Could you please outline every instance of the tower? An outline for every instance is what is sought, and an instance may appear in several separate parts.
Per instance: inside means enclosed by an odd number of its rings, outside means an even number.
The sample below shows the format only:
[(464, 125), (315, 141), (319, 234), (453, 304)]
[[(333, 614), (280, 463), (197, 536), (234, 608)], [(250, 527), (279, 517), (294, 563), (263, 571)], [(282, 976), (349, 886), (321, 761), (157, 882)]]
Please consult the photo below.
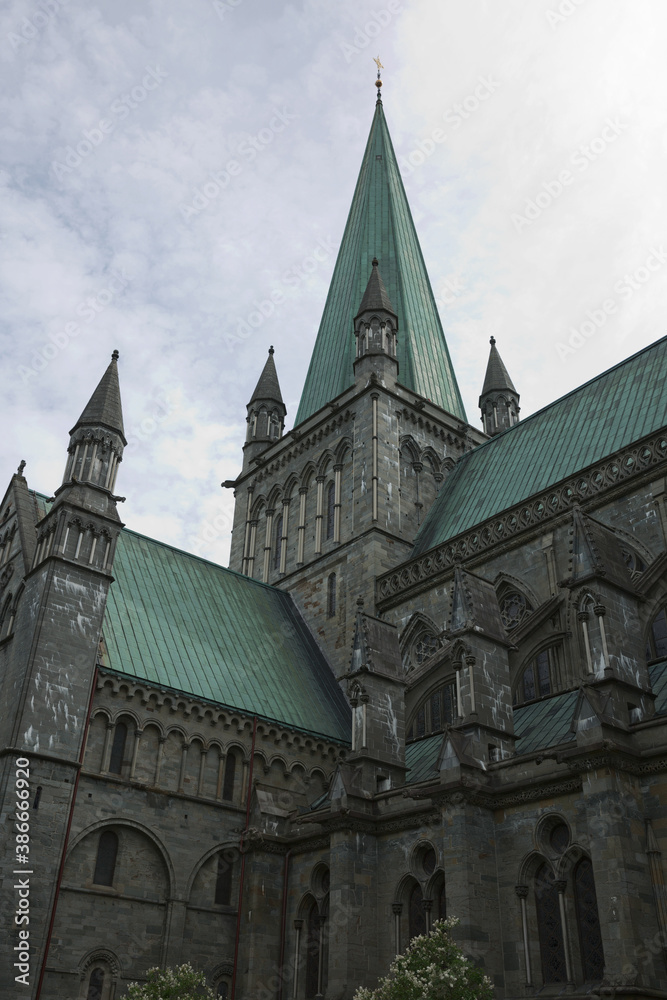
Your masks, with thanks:
[(514, 425), (519, 419), (519, 396), (496, 347), (495, 337), (490, 337), (491, 348), (479, 406), (482, 414), (482, 423), (486, 434), (493, 436)]
[[(117, 367), (117, 351), (71, 433), (63, 482), (35, 519), (36, 498), (30, 495), (21, 470), (14, 476), (0, 508), (0, 517), (8, 524), (14, 519), (17, 526), (8, 563), (14, 570), (8, 577), (13, 590), (11, 615), (4, 622), (0, 655), (1, 698), (4, 709), (0, 723), (1, 745), (8, 750), (2, 757), (0, 796), (3, 829), (13, 830), (19, 792), (21, 802), (30, 808), (29, 851), (17, 850), (24, 842), (7, 836), (3, 861), (2, 938), (10, 942), (0, 980), (0, 992), (14, 996), (16, 969), (12, 968), (11, 950), (18, 941), (19, 926), (13, 923), (19, 897), (14, 881), (20, 878), (30, 899), (28, 965), (25, 996), (34, 997), (47, 945), (50, 919), (55, 906), (58, 874), (66, 845), (66, 831), (75, 796), (94, 681), (96, 658), (117, 539), (122, 527), (112, 490), (125, 445)], [(18, 767), (28, 776), (17, 782)], [(25, 871), (25, 877), (11, 875), (15, 869)]]
[[(236, 481), (223, 484), (236, 490), (230, 568), (290, 591), (322, 641), (340, 676), (347, 670), (354, 634), (356, 597), (372, 594), (375, 578), (409, 557), (414, 539), (440, 488), (461, 455), (485, 438), (468, 425), (442, 327), (384, 115), (379, 96), (293, 429), (281, 437), (284, 409), (271, 356), (249, 406), (249, 436), (245, 446), (243, 471)], [(274, 438), (267, 433), (261, 407), (274, 409), (278, 419)]]

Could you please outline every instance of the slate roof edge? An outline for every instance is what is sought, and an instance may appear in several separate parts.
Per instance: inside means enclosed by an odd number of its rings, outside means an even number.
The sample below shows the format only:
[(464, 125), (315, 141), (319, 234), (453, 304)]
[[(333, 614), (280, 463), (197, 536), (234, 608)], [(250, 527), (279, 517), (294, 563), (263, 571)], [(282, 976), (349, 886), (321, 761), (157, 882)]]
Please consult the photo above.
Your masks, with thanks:
[(114, 676), (133, 681), (139, 686), (148, 687), (158, 691), (180, 695), (192, 701), (212, 705), (224, 710), (244, 715), (250, 719), (254, 718), (272, 725), (277, 725), (294, 732), (316, 737), (348, 749), (352, 743), (329, 735), (300, 727), (288, 722), (270, 717), (250, 710), (229, 705), (214, 700), (205, 696), (201, 696), (157, 682), (118, 670), (105, 665), (98, 664), (99, 674), (106, 676)]
[[(657, 347), (660, 343), (667, 342), (667, 335), (655, 341), (573, 389), (525, 417), (513, 425), (479, 444), (459, 457), (446, 484), (450, 487), (455, 475), (458, 478), (472, 455), (476, 454), (485, 448), (492, 447), (507, 435), (514, 432), (518, 432), (530, 422), (567, 399), (579, 393), (596, 382), (633, 361), (645, 353)], [(419, 546), (425, 527), (430, 524), (431, 513), (437, 507), (434, 502), (423, 522), (415, 538), (413, 545), (414, 556), (420, 556), (441, 544), (440, 542), (423, 549)]]

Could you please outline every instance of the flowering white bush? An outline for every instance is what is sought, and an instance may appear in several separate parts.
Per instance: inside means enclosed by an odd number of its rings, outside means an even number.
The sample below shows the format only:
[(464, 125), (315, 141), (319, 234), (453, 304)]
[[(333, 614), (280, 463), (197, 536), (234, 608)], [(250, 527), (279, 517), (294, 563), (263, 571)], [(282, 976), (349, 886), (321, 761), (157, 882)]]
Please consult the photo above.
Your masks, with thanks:
[(464, 956), (461, 950), (451, 939), (449, 932), (458, 922), (457, 917), (434, 922), (431, 932), (426, 935), (417, 936), (411, 940), (404, 954), (397, 956), (390, 966), (389, 975), (382, 980), (374, 991), (359, 987), (352, 1000), (493, 1000), (493, 989), (491, 981), (483, 972)]
[(148, 970), (146, 983), (141, 984), (136, 982), (131, 983), (126, 996), (128, 1000), (216, 1000), (215, 996), (211, 989), (206, 986), (206, 980), (203, 973), (195, 971), (190, 964), (185, 964), (173, 969), (169, 968), (164, 969), (154, 968)]

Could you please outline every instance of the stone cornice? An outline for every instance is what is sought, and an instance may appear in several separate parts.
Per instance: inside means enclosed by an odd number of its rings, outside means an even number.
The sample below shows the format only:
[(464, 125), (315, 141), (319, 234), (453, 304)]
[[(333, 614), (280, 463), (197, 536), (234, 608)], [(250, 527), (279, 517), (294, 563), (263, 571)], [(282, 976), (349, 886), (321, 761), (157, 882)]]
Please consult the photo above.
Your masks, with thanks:
[(376, 606), (381, 613), (430, 588), (450, 575), (457, 563), (469, 563), (499, 552), (521, 536), (543, 531), (545, 523), (554, 524), (577, 505), (586, 510), (592, 509), (626, 491), (628, 482), (638, 482), (643, 478), (650, 480), (655, 477), (657, 467), (667, 465), (667, 432), (651, 435), (560, 482), (487, 519), (405, 563), (398, 569), (378, 577), (376, 587)]
[[(200, 720), (210, 717), (211, 724), (219, 724), (224, 730), (234, 726), (239, 734), (252, 732), (254, 715), (205, 699), (198, 699), (177, 690), (157, 685), (112, 670), (106, 667), (98, 666), (97, 692), (108, 688), (117, 696), (123, 687), (128, 701), (136, 697), (145, 705), (153, 698), (158, 708), (166, 707), (172, 713), (180, 712), (185, 716)], [(328, 759), (331, 764), (345, 757), (347, 745), (320, 735), (292, 728), (282, 723), (258, 715), (258, 734), (270, 740), (278, 746), (295, 747), (308, 750), (312, 754), (319, 753), (322, 759)]]

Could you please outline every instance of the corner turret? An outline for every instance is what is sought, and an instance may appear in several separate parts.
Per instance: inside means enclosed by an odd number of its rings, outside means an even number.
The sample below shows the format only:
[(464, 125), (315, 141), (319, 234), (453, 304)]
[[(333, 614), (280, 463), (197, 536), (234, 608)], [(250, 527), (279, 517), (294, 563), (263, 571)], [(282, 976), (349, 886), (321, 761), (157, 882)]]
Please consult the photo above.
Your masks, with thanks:
[(271, 345), (268, 357), (255, 389), (247, 406), (247, 421), (248, 425), (246, 441), (244, 449), (243, 472), (247, 471), (254, 459), (271, 444), (280, 439), (283, 435), (285, 418), (287, 411), (283, 401), (273, 356), (275, 349)]
[(519, 419), (519, 396), (495, 345), (495, 337), (490, 337), (491, 348), (482, 393), (479, 399), (479, 405), (482, 415), (481, 419), (485, 433), (490, 436), (494, 436), (514, 425)]

